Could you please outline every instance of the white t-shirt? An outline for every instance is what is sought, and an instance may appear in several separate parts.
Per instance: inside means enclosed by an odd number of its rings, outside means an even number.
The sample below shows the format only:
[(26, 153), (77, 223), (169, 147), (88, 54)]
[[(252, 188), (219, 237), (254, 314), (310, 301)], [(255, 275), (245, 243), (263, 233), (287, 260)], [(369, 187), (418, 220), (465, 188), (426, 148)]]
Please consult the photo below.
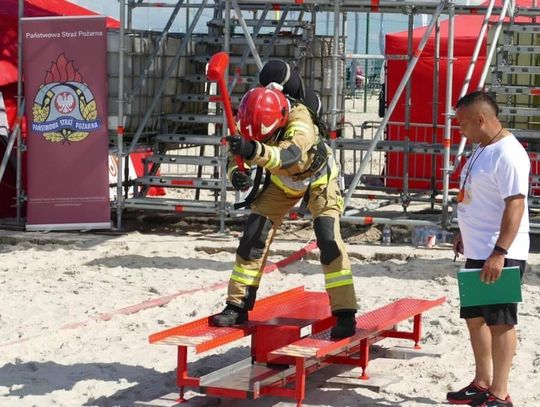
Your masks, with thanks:
[(460, 185), (464, 192), (463, 200), (458, 205), (458, 221), (463, 241), (464, 254), (466, 258), (484, 260), (488, 258), (499, 236), (502, 217), (505, 206), (505, 198), (520, 194), (525, 196), (525, 209), (517, 235), (508, 250), (507, 258), (519, 260), (527, 260), (529, 249), (529, 221), (527, 199), (529, 183), (530, 160), (524, 148), (512, 134), (491, 145), (478, 147), (468, 160), (461, 172)]

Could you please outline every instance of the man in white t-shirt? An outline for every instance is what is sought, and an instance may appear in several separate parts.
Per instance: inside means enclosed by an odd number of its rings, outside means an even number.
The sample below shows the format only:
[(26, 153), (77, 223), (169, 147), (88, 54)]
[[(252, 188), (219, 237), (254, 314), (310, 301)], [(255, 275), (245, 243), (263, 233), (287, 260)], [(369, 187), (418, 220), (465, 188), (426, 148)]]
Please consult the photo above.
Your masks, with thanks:
[[(461, 172), (458, 200), (458, 220), (460, 233), (455, 235), (453, 245), (455, 255), (462, 254), (466, 257), (465, 268), (482, 268), (481, 279), (488, 284), (499, 279), (503, 266), (519, 266), (523, 276), (529, 249), (529, 224), (527, 198), (529, 185), (530, 160), (524, 148), (512, 134), (502, 126), (498, 118), (498, 107), (496, 102), (488, 93), (477, 91), (460, 98), (456, 106), (456, 118), (462, 133), (473, 143), (477, 145)], [(467, 323), (476, 366), (475, 377), (469, 385), (458, 391), (447, 393), (447, 400), (452, 404), (469, 404), (475, 406), (514, 406), (508, 394), (508, 379), (516, 346), (517, 303), (460, 308), (460, 315)]]

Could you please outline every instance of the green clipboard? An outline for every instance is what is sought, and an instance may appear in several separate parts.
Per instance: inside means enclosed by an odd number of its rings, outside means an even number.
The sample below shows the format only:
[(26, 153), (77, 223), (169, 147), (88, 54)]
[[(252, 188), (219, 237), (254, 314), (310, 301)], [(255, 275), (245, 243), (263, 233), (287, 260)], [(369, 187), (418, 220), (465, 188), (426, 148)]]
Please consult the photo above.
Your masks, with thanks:
[(457, 274), (460, 302), (462, 307), (485, 305), (509, 303), (517, 303), (522, 301), (520, 267), (504, 267), (501, 274), (500, 278), (492, 284), (486, 284), (480, 280), (481, 269), (461, 269)]

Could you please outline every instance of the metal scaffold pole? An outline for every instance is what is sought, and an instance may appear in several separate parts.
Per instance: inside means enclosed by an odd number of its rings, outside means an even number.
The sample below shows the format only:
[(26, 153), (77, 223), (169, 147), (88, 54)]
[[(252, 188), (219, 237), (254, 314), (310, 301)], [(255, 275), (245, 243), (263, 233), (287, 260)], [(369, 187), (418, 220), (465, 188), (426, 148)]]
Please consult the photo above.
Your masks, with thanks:
[(396, 107), (400, 97), (403, 92), (420, 57), (439, 16), (443, 10), (445, 6), (444, 2), (441, 2), (436, 9), (428, 26), (412, 59), (409, 63), (406, 71), (400, 83), (380, 125), (370, 144), (360, 165), (347, 191), (345, 198), (345, 206), (348, 206), (350, 200), (359, 182), (363, 172), (369, 163), (371, 156), (387, 125), (392, 114)]
[(23, 36), (22, 31), (22, 19), (24, 16), (24, 0), (19, 0), (18, 7), (18, 67), (17, 90), (17, 118), (16, 141), (17, 146), (16, 167), (16, 220), (17, 224), (21, 223), (23, 197), (22, 182), (22, 154), (23, 150), (22, 139), (22, 120), (24, 106), (23, 101), (23, 82), (22, 61), (23, 47), (22, 40)]
[[(368, 59), (365, 59), (364, 64), (364, 84), (363, 82), (364, 90), (363, 113), (367, 113), (368, 86)], [(370, 51), (369, 46), (369, 42), (370, 34), (369, 36), (370, 24), (370, 13), (366, 13), (366, 27), (365, 50), (365, 54), (369, 54)], [(355, 52), (359, 52), (356, 50), (355, 48)]]
[[(126, 27), (130, 30), (132, 29), (133, 19), (133, 11), (136, 6), (133, 5), (133, 1), (135, 0), (128, 0), (127, 7), (127, 8)], [(119, 0), (119, 4), (120, 2), (122, 0)]]
[[(411, 115), (412, 81), (409, 80), (406, 85), (405, 92), (405, 124), (404, 129), (405, 131), (404, 140), (403, 169), (403, 191), (401, 195), (401, 202), (404, 212), (406, 212), (410, 202), (409, 183), (409, 161), (410, 155), (409, 150), (411, 126)], [(413, 42), (414, 20), (414, 14), (410, 11), (408, 17), (408, 29), (407, 52), (409, 62), (413, 57)]]
[[(226, 52), (230, 52), (230, 47), (231, 25), (231, 0), (226, 0), (225, 3), (225, 18), (224, 37), (224, 41), (223, 50)], [(228, 69), (225, 74), (227, 78), (228, 76)]]
[(335, 0), (334, 7), (334, 27), (333, 46), (332, 83), (332, 97), (331, 101), (332, 105), (331, 112), (331, 147), (335, 154), (335, 140), (337, 133), (337, 120), (338, 110), (337, 106), (338, 94), (338, 88), (339, 78), (338, 74), (339, 58), (339, 42), (340, 32), (339, 28), (340, 14), (340, 2)]
[(119, 70), (118, 93), (118, 116), (117, 139), (117, 195), (116, 204), (117, 226), (119, 230), (122, 228), (123, 192), (123, 167), (124, 119), (124, 73), (125, 31), (125, 11), (126, 7), (125, 0), (120, 0), (120, 8), (119, 47)]
[[(438, 19), (435, 27), (434, 50), (434, 60), (433, 83), (433, 103), (432, 126), (432, 143), (436, 145), (438, 135), (439, 109), (439, 91), (440, 81), (439, 77), (440, 69), (440, 56), (441, 42), (440, 19)], [(431, 158), (431, 209), (434, 209), (437, 186), (436, 169), (437, 162), (435, 153), (431, 153)]]
[[(455, 37), (454, 39), (455, 27), (455, 17), (454, 0), (449, 0), (448, 3), (449, 10), (448, 31), (447, 79), (446, 87), (445, 114), (445, 132), (443, 144), (444, 151), (443, 174), (447, 174), (450, 164), (450, 155), (452, 123), (453, 113), (452, 103), (453, 89), (454, 49)], [(444, 227), (448, 218), (449, 184), (449, 176), (443, 176), (442, 218), (441, 222)]]
[[(221, 164), (221, 179), (222, 177), (221, 190), (220, 225), (220, 233), (225, 233), (225, 221), (227, 201), (227, 161), (223, 160)], [(225, 23), (224, 30), (224, 37), (223, 50), (228, 53), (230, 52), (231, 22), (231, 0), (225, 0), (225, 14), (224, 19)], [(229, 88), (229, 95), (232, 90), (233, 84), (229, 84), (229, 66), (225, 70), (225, 76), (227, 85)], [(220, 153), (221, 157), (227, 157), (227, 147), (225, 144), (221, 144), (220, 149)], [(222, 137), (227, 137), (228, 127), (225, 122), (221, 129), (222, 133)], [(224, 108), (222, 114), (225, 121), (226, 119), (226, 113)], [(216, 108), (217, 110), (217, 103)]]

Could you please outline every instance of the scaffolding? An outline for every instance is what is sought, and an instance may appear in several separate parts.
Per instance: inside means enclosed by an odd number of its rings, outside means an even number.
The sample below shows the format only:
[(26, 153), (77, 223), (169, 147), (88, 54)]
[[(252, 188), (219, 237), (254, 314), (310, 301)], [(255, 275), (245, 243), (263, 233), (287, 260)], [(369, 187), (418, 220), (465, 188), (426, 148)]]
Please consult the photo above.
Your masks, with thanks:
[[(471, 1), (399, 0), (358, 0), (352, 1), (286, 0), (273, 4), (265, 0), (183, 1), (169, 3), (146, 0), (120, 0), (120, 28), (109, 52), (116, 54), (118, 70), (115, 74), (116, 130), (111, 138), (112, 150), (118, 157), (119, 168), (113, 207), (116, 211), (118, 228), (122, 228), (122, 212), (129, 208), (218, 215), (222, 232), (228, 217), (245, 214), (246, 210), (234, 210), (234, 203), (245, 197), (233, 191), (226, 179), (226, 153), (222, 138), (226, 133), (222, 108), (210, 100), (217, 90), (205, 79), (205, 66), (212, 54), (222, 50), (229, 52), (231, 63), (228, 75), (233, 104), (237, 103), (244, 92), (258, 81), (257, 73), (269, 58), (286, 59), (300, 72), (307, 84), (321, 94), (331, 135), (330, 144), (342, 163), (346, 210), (342, 221), (354, 224), (379, 223), (409, 225), (430, 225), (449, 229), (453, 223), (451, 175), (458, 169), (461, 158), (467, 155), (464, 137), (458, 147), (452, 145), (452, 93), (454, 50), (454, 16), (477, 14), (485, 16), (460, 96), (466, 94), (479, 55), (481, 42), (489, 27), (491, 43), (479, 88), (485, 87), (490, 69), (493, 73), (489, 90), (497, 95), (508, 127), (526, 142), (534, 166), (538, 166), (535, 111), (531, 109), (539, 92), (537, 60), (539, 53), (536, 19), (540, 14), (540, 7), (520, 7), (512, 0), (504, 0), (500, 6), (493, 0), (477, 5), (470, 5)], [(430, 14), (431, 19), (417, 49), (409, 42), (407, 69), (380, 122), (352, 124), (352, 138), (346, 138), (346, 59), (345, 41), (348, 12), (396, 13), (409, 15), (409, 39), (413, 31), (412, 17), (417, 14)], [(438, 109), (434, 110), (432, 124), (410, 122), (410, 77), (432, 32), (438, 47), (440, 40), (439, 24), (442, 14), (448, 17), (449, 31), (444, 126), (437, 125)], [(416, 190), (409, 188), (409, 159), (412, 153), (443, 157), (442, 179), (435, 179), (432, 170), (427, 188)], [(133, 11), (142, 7), (169, 8), (172, 14), (161, 32), (145, 33), (132, 29)], [(396, 151), (403, 152), (403, 187), (397, 190), (386, 186), (388, 180), (382, 168), (386, 154)], [(127, 164), (130, 153), (151, 148), (153, 154), (145, 159), (143, 176), (128, 182)], [(441, 218), (426, 220), (406, 212), (412, 201), (441, 206)], [(425, 135), (399, 141), (385, 140), (388, 125), (401, 126), (407, 134)], [(332, 35), (315, 35), (322, 12), (334, 16)], [(380, 217), (371, 215), (369, 211), (391, 204), (402, 205), (402, 214)], [(404, 123), (393, 123), (390, 119), (402, 93), (406, 101)], [(171, 34), (171, 27), (183, 9), (186, 17), (186, 33)], [(538, 206), (539, 176), (531, 177), (531, 207)], [(177, 190), (165, 198), (151, 197), (147, 194), (154, 186)], [(195, 27), (201, 24), (203, 11), (209, 11), (213, 17), (207, 21), (208, 33), (195, 33)], [(439, 131), (444, 133), (443, 139), (418, 142)], [(18, 214), (23, 201), (18, 175)], [(137, 53), (147, 59), (134, 64)], [(127, 195), (129, 186), (134, 186), (134, 196)], [(434, 98), (439, 90), (434, 77)], [(21, 97), (19, 118), (23, 110)]]

